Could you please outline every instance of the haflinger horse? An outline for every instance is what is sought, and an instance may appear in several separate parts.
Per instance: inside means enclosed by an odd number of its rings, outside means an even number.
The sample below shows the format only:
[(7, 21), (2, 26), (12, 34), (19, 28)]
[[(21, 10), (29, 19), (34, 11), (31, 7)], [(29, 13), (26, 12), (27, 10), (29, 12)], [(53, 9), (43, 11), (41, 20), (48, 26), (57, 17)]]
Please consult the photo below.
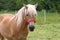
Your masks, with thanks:
[(33, 32), (35, 27), (34, 24), (36, 20), (35, 19), (37, 14), (36, 7), (38, 5), (34, 5), (28, 4), (29, 5), (24, 5), (15, 15), (11, 14), (4, 14), (0, 16), (0, 36), (1, 40), (5, 40), (5, 38), (9, 40), (27, 40), (27, 36), (30, 29), (31, 32), (32, 30)]

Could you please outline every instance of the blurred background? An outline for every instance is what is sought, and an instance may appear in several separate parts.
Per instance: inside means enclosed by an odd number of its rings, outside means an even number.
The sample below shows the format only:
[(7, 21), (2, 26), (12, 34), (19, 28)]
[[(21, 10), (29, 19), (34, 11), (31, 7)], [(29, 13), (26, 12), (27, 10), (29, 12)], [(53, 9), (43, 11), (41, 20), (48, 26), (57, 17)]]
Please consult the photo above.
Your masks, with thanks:
[(37, 10), (37, 14), (38, 12), (36, 19), (35, 29), (34, 32), (29, 32), (27, 40), (60, 40), (60, 0), (0, 0), (0, 15), (5, 13), (16, 14), (19, 9), (24, 5), (22, 4), (34, 4), (38, 3)]
[(0, 10), (16, 10), (20, 9), (23, 5), (24, 4), (33, 4), (38, 3), (38, 7), (37, 10), (39, 11), (43, 9), (45, 9), (47, 11), (56, 11), (60, 12), (60, 0), (0, 0)]

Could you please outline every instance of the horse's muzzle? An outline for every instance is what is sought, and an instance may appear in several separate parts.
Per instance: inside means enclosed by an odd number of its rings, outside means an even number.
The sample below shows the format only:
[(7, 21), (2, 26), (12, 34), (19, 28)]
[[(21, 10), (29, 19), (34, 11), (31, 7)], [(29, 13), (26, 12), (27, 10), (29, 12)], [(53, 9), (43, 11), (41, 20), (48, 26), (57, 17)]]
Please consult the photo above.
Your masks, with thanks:
[(30, 31), (34, 31), (35, 27), (34, 28), (34, 23), (29, 23), (29, 29)]

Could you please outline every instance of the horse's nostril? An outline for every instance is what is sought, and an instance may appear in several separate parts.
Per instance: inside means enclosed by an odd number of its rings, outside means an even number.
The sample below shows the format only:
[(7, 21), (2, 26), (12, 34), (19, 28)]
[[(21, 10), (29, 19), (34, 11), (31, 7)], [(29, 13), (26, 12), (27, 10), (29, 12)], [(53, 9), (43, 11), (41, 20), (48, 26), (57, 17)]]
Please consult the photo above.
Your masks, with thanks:
[(35, 28), (32, 24), (31, 26), (29, 26), (30, 31), (34, 31), (34, 27)]

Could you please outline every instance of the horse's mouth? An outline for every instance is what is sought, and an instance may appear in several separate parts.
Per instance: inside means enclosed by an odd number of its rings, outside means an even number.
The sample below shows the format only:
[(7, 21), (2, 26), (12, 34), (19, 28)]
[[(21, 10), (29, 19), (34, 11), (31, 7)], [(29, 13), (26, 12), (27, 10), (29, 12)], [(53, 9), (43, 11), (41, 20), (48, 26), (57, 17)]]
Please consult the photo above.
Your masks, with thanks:
[(29, 27), (30, 32), (31, 31), (34, 31), (35, 27), (33, 26)]
[(29, 23), (29, 29), (30, 31), (34, 31), (35, 27), (34, 28), (34, 23)]

